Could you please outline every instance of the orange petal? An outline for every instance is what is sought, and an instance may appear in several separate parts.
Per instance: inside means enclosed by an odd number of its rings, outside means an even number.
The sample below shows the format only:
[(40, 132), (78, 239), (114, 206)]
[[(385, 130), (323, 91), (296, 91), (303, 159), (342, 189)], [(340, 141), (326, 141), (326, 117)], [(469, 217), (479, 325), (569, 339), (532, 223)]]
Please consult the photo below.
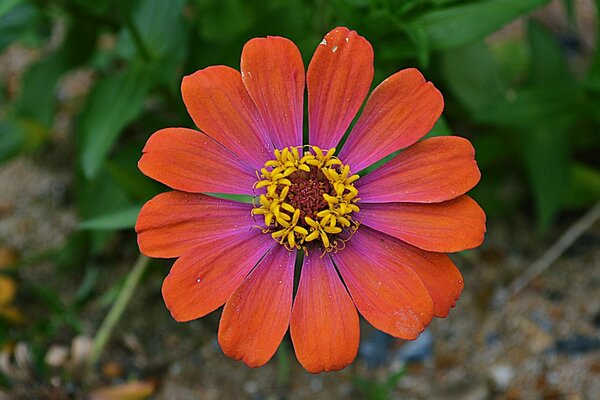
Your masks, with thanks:
[(189, 321), (203, 316), (220, 307), (239, 286), (250, 271), (265, 253), (277, 243), (268, 235), (263, 234), (258, 228), (250, 231), (239, 231), (229, 236), (203, 242), (199, 246), (187, 252), (175, 262), (169, 274), (163, 282), (162, 292), (165, 303), (176, 321)]
[(160, 194), (149, 201), (143, 206), (138, 217), (135, 228), (138, 235), (138, 244), (141, 252), (149, 257), (171, 258), (180, 256), (189, 250), (198, 247), (206, 242), (235, 235), (240, 232), (249, 232), (255, 223), (250, 213), (252, 205), (212, 197), (200, 194), (194, 194), (174, 191)]
[(307, 76), (309, 111), (309, 130), (310, 144), (318, 146), (323, 149), (328, 149), (336, 146), (344, 134), (367, 96), (374, 75), (373, 60), (373, 51), (369, 42), (354, 31), (350, 31), (344, 27), (338, 27), (328, 33), (316, 50), (309, 66)]
[(261, 114), (276, 148), (281, 149), (287, 146), (298, 146), (302, 144), (303, 102), (305, 80), (304, 67), (300, 53), (294, 43), (284, 37), (270, 37), (263, 38), (256, 38), (247, 42), (242, 50), (241, 65), (242, 78), (245, 86)]
[(223, 311), (218, 333), (219, 344), (226, 355), (237, 360), (241, 360), (251, 367), (258, 367), (268, 362), (275, 352), (287, 330), (290, 320), (296, 251), (290, 252), (282, 246), (276, 245), (263, 259), (227, 301)]
[(470, 142), (466, 139), (454, 136), (432, 138), (416, 143), (379, 168), (357, 181), (356, 185), (360, 194), (361, 202), (379, 203), (394, 202), (410, 202), (423, 203), (440, 202), (453, 199), (465, 193), (471, 189), (479, 182), (480, 173), (474, 158), (474, 149)]
[(146, 175), (174, 189), (195, 193), (207, 192), (254, 195), (252, 187), (257, 179), (252, 168), (240, 161), (237, 157), (211, 138), (200, 132), (194, 130), (182, 128), (168, 128), (160, 130), (152, 135), (147, 142), (138, 165), (141, 171)]
[(364, 110), (349, 136), (340, 154), (340, 159), (351, 166), (354, 171), (359, 171), (399, 149), (406, 147), (414, 143), (431, 130), (442, 112), (444, 104), (442, 95), (431, 82), (427, 82), (418, 70), (412, 68), (403, 70), (391, 76), (382, 82), (372, 93), (368, 99)]
[(407, 244), (399, 240), (395, 240), (393, 246), (397, 247), (393, 252), (403, 252), (407, 260), (407, 262), (420, 277), (432, 298), (434, 305), (434, 312), (436, 317), (446, 317), (459, 298), (464, 286), (463, 277), (458, 269), (446, 254), (427, 252)]
[(329, 256), (321, 257), (319, 251), (311, 251), (304, 260), (297, 294), (293, 306), (290, 330), (291, 337), (298, 360), (307, 371), (314, 373), (339, 370), (350, 364), (357, 354), (360, 336), (358, 315), (355, 307), (343, 284), (340, 280)]
[(475, 201), (468, 196), (464, 195), (453, 200), (441, 203), (425, 204), (392, 203), (374, 204), (362, 204), (360, 220), (363, 224), (397, 238), (425, 250), (437, 252), (455, 252), (480, 246), (483, 241), (485, 230), (485, 214)]
[(376, 328), (393, 336), (405, 339), (415, 339), (429, 323), (434, 315), (434, 306), (432, 298), (420, 277), (413, 269), (415, 260), (401, 248), (392, 247), (395, 239), (362, 226), (347, 243), (346, 248), (332, 255), (333, 259), (356, 306), (365, 319)]
[(183, 99), (189, 113), (197, 127), (256, 169), (261, 168), (272, 156), (272, 144), (265, 126), (256, 107), (244, 87), (239, 71), (225, 66), (211, 66), (183, 78), (181, 88)]

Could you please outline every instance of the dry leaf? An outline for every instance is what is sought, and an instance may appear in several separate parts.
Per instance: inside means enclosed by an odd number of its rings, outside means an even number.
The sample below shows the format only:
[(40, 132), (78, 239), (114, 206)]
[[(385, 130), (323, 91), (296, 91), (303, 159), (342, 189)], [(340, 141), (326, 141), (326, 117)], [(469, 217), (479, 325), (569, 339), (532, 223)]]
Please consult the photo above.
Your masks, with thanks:
[(147, 398), (154, 392), (155, 386), (153, 382), (139, 381), (132, 381), (127, 383), (109, 387), (102, 387), (95, 390), (90, 394), (90, 400), (142, 400)]

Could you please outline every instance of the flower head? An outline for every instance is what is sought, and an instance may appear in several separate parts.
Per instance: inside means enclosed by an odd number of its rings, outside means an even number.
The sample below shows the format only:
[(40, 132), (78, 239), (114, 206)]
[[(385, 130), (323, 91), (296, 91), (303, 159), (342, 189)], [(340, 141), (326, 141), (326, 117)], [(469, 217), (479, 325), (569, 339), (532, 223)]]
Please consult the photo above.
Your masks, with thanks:
[[(343, 137), (368, 94), (373, 76), (373, 52), (369, 43), (355, 32), (336, 27), (319, 43), (306, 73), (297, 47), (284, 37), (253, 38), (243, 47), (240, 72), (225, 66), (212, 66), (185, 77), (181, 88), (185, 105), (199, 130), (168, 128), (151, 135), (138, 166), (145, 174), (175, 189), (152, 198), (141, 210), (136, 226), (140, 250), (150, 257), (177, 258), (161, 289), (166, 304), (176, 321), (187, 321), (204, 316), (225, 304), (217, 336), (224, 353), (253, 367), (263, 365), (272, 357), (289, 327), (298, 361), (310, 372), (341, 370), (355, 359), (359, 342), (358, 312), (375, 327), (401, 339), (415, 339), (434, 317), (446, 317), (464, 288), (461, 274), (446, 254), (480, 246), (485, 230), (485, 214), (466, 194), (481, 178), (470, 142), (458, 137), (438, 137), (419, 141), (433, 126), (444, 108), (441, 93), (415, 69), (404, 69), (381, 82), (370, 95), (361, 114), (344, 143)], [(308, 90), (308, 142), (303, 142), (303, 109), (305, 82)], [(400, 149), (399, 155), (363, 177), (357, 173)], [(252, 204), (213, 197), (215, 193), (253, 196)], [(299, 283), (294, 292), (294, 271), (297, 259), (302, 261)]]

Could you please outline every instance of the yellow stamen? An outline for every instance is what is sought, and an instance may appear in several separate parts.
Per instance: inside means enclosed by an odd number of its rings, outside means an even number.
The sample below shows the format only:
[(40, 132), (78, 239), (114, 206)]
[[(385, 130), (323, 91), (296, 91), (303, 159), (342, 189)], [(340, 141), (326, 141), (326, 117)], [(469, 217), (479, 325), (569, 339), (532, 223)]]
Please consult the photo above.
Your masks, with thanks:
[[(354, 185), (359, 176), (351, 173), (350, 167), (334, 156), (336, 149), (332, 148), (325, 151), (316, 146), (303, 147), (297, 146), (274, 150), (274, 159), (267, 161), (257, 174), (258, 179), (253, 188), (261, 191), (252, 211), (252, 215), (259, 216), (264, 220), (264, 227), (259, 227), (265, 232), (271, 233), (272, 238), (290, 250), (302, 249), (306, 252), (308, 243), (318, 241), (326, 252), (341, 250), (338, 244), (344, 244), (360, 225), (352, 217), (352, 212), (358, 212), (359, 208), (355, 203), (359, 201), (358, 192)], [(305, 179), (315, 179), (312, 184), (303, 183)], [(315, 204), (320, 204), (321, 209), (314, 210)], [(303, 189), (294, 189), (295, 182)], [(320, 181), (324, 177), (328, 183)], [(346, 235), (337, 237), (340, 233)]]

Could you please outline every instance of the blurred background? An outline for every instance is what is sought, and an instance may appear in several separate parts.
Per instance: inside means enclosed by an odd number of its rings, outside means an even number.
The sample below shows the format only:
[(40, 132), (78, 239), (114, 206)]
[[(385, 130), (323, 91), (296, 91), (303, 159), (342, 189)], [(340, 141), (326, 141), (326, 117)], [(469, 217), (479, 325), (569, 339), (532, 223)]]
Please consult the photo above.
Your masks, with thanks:
[[(275, 0), (257, 1), (235, 0), (0, 0), (0, 399), (339, 399), (599, 399), (600, 391), (600, 209), (596, 204), (600, 199), (600, 55), (597, 48), (599, 0)], [(375, 331), (363, 321), (360, 353), (355, 363), (341, 372), (313, 375), (301, 370), (288, 337), (268, 366), (253, 370), (222, 355), (215, 340), (220, 312), (183, 325), (173, 321), (163, 303), (159, 287), (172, 262), (153, 260), (147, 269), (132, 267), (140, 264), (133, 226), (141, 204), (166, 188), (143, 176), (136, 167), (144, 143), (156, 129), (175, 126), (193, 127), (179, 93), (181, 77), (209, 65), (224, 64), (238, 68), (242, 45), (252, 37), (271, 35), (287, 36), (300, 47), (306, 66), (325, 32), (344, 24), (368, 39), (375, 49), (375, 85), (399, 69), (416, 66), (445, 94), (445, 113), (430, 135), (461, 135), (473, 141), (483, 178), (472, 194), (488, 214), (488, 232), (482, 248), (452, 256), (465, 276), (465, 292), (448, 318), (434, 321), (416, 342), (402, 342)], [(115, 326), (104, 320), (111, 309), (125, 314)], [(134, 295), (123, 300), (124, 290)]]

